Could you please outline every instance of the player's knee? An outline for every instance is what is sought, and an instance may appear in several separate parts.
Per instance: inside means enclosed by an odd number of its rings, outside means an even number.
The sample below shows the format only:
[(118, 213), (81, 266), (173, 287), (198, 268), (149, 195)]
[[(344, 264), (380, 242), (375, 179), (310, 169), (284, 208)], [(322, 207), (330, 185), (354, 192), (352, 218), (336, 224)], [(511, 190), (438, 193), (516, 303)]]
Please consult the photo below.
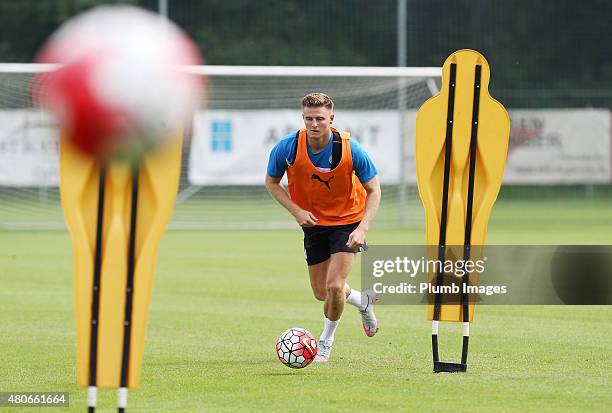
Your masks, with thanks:
[(341, 295), (344, 291), (345, 287), (344, 282), (335, 282), (331, 283), (328, 283), (327, 288), (327, 294), (334, 295), (332, 296)]
[(319, 291), (315, 290), (314, 292), (313, 290), (314, 297), (319, 301), (325, 301), (326, 299), (327, 294), (326, 291)]

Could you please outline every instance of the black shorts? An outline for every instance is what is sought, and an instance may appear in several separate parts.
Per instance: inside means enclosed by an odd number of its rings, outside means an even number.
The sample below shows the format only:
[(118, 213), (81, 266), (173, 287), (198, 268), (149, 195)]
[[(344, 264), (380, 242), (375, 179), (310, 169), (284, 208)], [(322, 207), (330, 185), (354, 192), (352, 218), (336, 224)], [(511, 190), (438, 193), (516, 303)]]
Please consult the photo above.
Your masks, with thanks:
[(362, 248), (350, 248), (346, 245), (349, 235), (356, 229), (360, 222), (350, 224), (333, 226), (325, 226), (303, 227), (304, 237), (304, 249), (306, 261), (309, 266), (321, 263), (327, 260), (331, 254), (339, 252), (350, 252), (355, 253), (359, 252)]

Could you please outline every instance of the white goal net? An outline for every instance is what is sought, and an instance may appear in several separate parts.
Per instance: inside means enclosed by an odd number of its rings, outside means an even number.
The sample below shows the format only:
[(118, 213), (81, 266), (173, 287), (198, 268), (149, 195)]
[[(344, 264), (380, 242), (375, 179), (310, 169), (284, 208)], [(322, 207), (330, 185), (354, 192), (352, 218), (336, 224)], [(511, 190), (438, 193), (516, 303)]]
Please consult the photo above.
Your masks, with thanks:
[[(179, 193), (171, 228), (229, 228), (252, 229), (291, 227), (295, 224), (290, 215), (274, 202), (263, 186), (269, 152), (278, 139), (302, 127), (300, 101), (305, 94), (315, 91), (327, 93), (335, 102), (335, 127), (350, 131), (372, 157), (379, 171), (384, 199), (374, 225), (382, 227), (417, 226), (422, 225), (422, 209), (417, 195), (414, 162), (414, 122), (417, 108), (438, 90), (441, 68), (304, 67), (202, 66), (188, 69), (206, 78), (207, 89), (201, 107), (186, 130)], [(58, 189), (58, 132), (52, 119), (32, 104), (37, 96), (31, 96), (31, 84), (37, 71), (50, 70), (44, 66), (21, 64), (0, 64), (0, 229), (31, 229), (64, 228)]]

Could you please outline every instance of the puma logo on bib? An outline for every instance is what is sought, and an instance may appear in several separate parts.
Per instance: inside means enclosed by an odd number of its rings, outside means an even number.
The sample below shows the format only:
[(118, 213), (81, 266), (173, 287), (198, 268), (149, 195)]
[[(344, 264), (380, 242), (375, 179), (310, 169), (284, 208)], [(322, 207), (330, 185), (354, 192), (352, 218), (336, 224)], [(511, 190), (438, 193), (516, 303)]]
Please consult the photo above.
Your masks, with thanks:
[(321, 177), (316, 174), (312, 174), (311, 179), (316, 180), (324, 184), (328, 189), (329, 190), (331, 190), (330, 183), (330, 181), (335, 177), (333, 176), (331, 177), (327, 180), (322, 179)]

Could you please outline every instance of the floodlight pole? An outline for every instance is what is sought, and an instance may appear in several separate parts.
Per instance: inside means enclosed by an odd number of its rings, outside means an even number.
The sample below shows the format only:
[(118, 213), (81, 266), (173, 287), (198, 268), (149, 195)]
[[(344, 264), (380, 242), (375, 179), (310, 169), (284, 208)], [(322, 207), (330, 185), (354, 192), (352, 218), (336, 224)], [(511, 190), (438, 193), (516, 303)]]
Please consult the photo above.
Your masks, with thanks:
[(158, 13), (162, 16), (166, 18), (168, 18), (168, 0), (158, 0)]
[[(406, 140), (407, 136), (406, 131), (406, 110), (407, 102), (405, 78), (401, 77), (398, 80), (398, 109), (399, 119), (398, 123), (399, 131), (399, 142), (398, 195), (399, 223), (403, 226), (406, 221), (406, 179), (405, 175), (406, 169)], [(398, 58), (397, 67), (405, 67), (407, 64), (407, 28), (406, 24), (407, 18), (407, 0), (398, 0), (397, 5), (397, 54)]]

